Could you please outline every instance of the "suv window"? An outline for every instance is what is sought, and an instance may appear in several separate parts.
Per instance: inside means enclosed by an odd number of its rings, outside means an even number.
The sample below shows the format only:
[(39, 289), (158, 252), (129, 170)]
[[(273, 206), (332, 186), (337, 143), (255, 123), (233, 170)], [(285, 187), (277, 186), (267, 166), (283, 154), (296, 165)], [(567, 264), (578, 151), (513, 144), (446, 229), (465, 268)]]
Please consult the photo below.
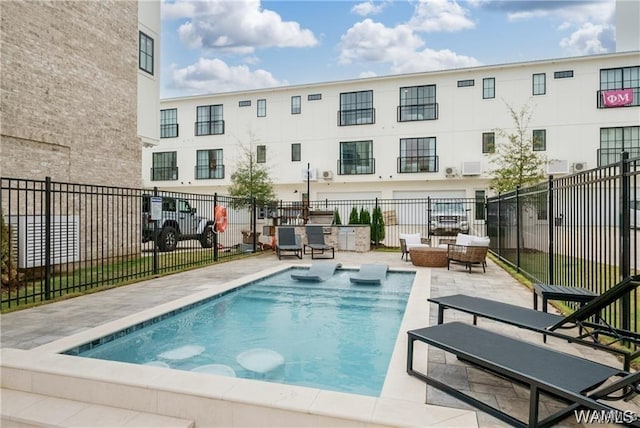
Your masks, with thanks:
[(175, 212), (176, 208), (176, 200), (171, 198), (163, 198), (162, 203), (162, 210), (164, 211), (168, 211)]
[(189, 204), (186, 200), (180, 200), (178, 201), (179, 207), (179, 211), (182, 212), (187, 213), (191, 213), (191, 208)]

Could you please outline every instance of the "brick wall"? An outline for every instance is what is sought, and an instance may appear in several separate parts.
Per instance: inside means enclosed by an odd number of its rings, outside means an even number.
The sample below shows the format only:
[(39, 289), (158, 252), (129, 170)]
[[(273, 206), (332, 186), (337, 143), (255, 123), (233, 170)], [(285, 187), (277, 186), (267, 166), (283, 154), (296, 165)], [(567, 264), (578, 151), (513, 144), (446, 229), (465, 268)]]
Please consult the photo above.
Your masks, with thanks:
[(6, 177), (42, 179), (47, 175), (58, 181), (137, 187), (141, 186), (141, 145), (137, 133), (138, 17), (137, 1), (53, 1), (49, 2), (4, 1), (0, 3), (1, 34), (1, 51), (0, 174)]

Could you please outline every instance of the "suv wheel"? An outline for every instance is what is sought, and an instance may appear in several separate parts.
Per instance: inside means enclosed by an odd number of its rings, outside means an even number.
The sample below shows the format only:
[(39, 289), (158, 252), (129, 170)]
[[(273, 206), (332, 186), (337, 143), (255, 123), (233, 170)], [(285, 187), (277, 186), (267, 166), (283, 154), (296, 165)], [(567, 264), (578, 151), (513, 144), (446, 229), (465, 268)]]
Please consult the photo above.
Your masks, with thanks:
[(214, 235), (215, 233), (211, 227), (212, 226), (207, 226), (204, 230), (200, 238), (200, 241), (202, 248), (212, 248), (214, 243)]
[(178, 239), (177, 235), (177, 231), (172, 227), (167, 226), (163, 228), (159, 236), (159, 240), (158, 245), (160, 251), (173, 251), (177, 247)]

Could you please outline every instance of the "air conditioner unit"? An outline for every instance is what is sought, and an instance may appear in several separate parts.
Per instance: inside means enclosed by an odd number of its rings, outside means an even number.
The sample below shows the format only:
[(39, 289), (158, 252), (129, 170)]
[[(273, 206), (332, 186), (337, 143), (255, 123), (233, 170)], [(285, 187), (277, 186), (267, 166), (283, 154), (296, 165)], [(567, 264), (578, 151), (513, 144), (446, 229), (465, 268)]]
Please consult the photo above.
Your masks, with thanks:
[(547, 174), (565, 174), (569, 173), (569, 165), (567, 160), (552, 160), (548, 162), (547, 169)]
[(331, 171), (323, 171), (322, 174), (323, 179), (326, 180), (331, 180), (333, 177), (333, 172)]
[(581, 172), (586, 170), (587, 168), (587, 163), (585, 162), (577, 162), (573, 164), (572, 167), (573, 172)]
[(455, 177), (457, 173), (456, 168), (454, 167), (446, 167), (445, 170), (445, 175), (450, 178), (451, 177)]
[(479, 161), (470, 161), (468, 162), (463, 162), (462, 169), (462, 175), (465, 176), (479, 175), (482, 173), (481, 162)]
[(302, 181), (308, 181), (306, 180), (313, 181), (317, 181), (317, 169), (315, 168), (311, 168), (307, 169), (305, 168), (301, 170), (301, 175)]

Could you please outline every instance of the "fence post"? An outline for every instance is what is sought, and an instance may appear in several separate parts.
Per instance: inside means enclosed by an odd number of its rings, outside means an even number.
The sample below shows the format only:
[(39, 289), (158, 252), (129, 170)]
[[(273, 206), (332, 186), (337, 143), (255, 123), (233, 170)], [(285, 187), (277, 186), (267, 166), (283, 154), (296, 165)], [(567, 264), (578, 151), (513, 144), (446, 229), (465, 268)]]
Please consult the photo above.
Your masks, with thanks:
[(553, 181), (553, 175), (550, 175), (548, 181), (548, 231), (549, 235), (548, 244), (548, 284), (555, 284), (554, 277), (554, 252), (555, 212), (554, 208)]
[[(621, 252), (620, 253), (620, 263), (621, 279), (630, 276), (630, 233), (631, 229), (630, 222), (630, 170), (629, 153), (623, 150), (620, 165), (621, 188), (620, 215), (620, 229), (619, 227)], [(630, 330), (631, 310), (631, 305), (630, 292), (622, 297), (621, 320), (621, 325), (623, 329)]]
[(217, 262), (219, 260), (218, 247), (218, 237), (217, 224), (217, 220), (215, 216), (216, 210), (217, 205), (218, 207), (218, 196), (216, 191), (214, 194), (214, 223), (213, 228), (214, 226), (214, 231), (213, 238), (214, 236), (213, 246), (213, 250), (214, 262)]
[[(153, 237), (154, 235), (153, 244), (153, 271), (154, 275), (158, 275), (158, 229), (157, 231), (158, 220), (153, 220)], [(157, 186), (154, 186), (153, 193), (154, 197), (158, 197), (158, 190)]]
[(520, 272), (521, 263), (520, 256), (521, 251), (520, 244), (520, 240), (521, 234), (520, 230), (521, 226), (520, 215), (521, 217), (520, 194), (520, 186), (516, 186), (516, 191), (515, 195), (516, 203), (516, 271)]
[(45, 285), (45, 300), (51, 300), (51, 177), (47, 176), (45, 179), (45, 222)]
[(251, 219), (252, 224), (251, 228), (252, 234), (252, 249), (254, 253), (256, 252), (257, 242), (256, 234), (257, 232), (256, 227), (257, 229), (257, 215), (256, 210), (257, 206), (256, 197), (253, 197), (252, 200), (251, 204), (252, 208)]
[(500, 259), (502, 258), (502, 254), (501, 249), (502, 245), (501, 236), (501, 200), (502, 202), (501, 192), (498, 192), (498, 196), (497, 217), (497, 237), (498, 243), (497, 247), (498, 251), (498, 255)]

